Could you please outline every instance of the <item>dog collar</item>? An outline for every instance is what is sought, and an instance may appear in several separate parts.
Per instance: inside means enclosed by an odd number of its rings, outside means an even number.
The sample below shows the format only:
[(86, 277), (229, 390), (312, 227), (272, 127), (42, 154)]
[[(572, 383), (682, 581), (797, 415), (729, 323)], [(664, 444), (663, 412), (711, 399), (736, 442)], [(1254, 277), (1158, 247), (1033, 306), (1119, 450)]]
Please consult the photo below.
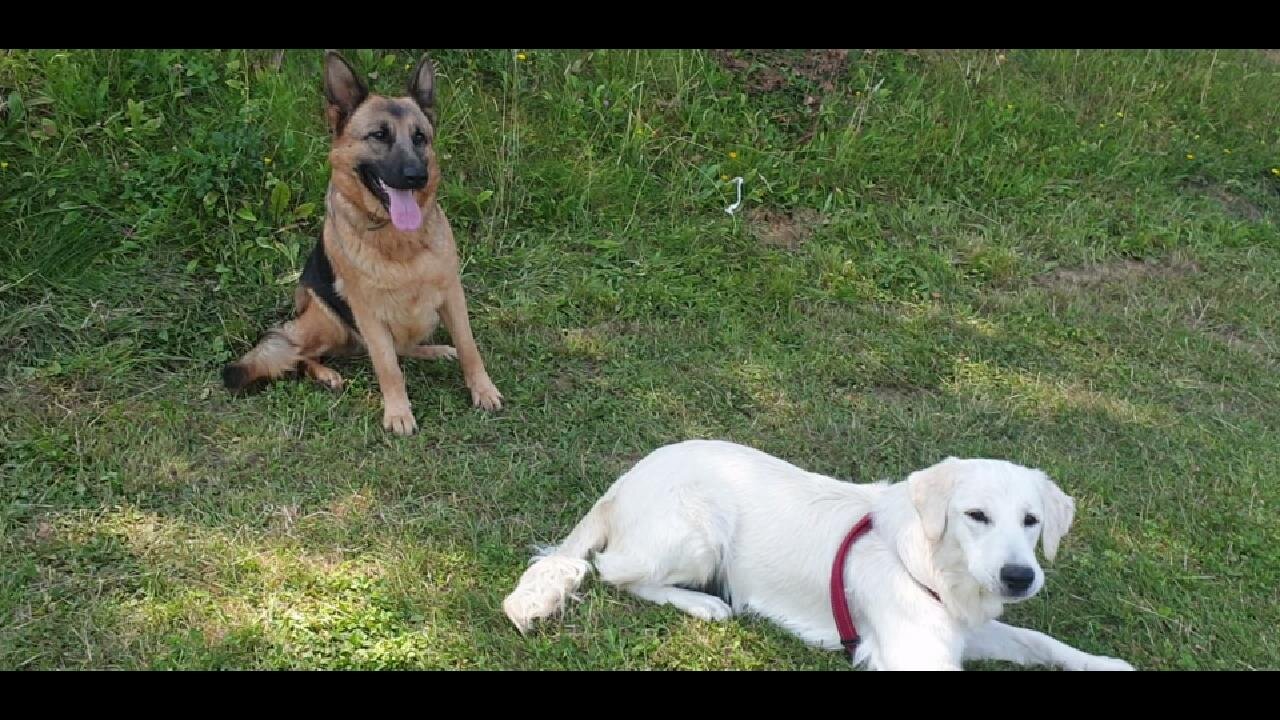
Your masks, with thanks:
[[(851, 660), (860, 641), (860, 637), (852, 619), (845, 593), (844, 572), (846, 558), (852, 545), (872, 528), (872, 517), (869, 512), (857, 522), (843, 540), (837, 552), (832, 567), (830, 587), (830, 596), (832, 610), (842, 644)], [(921, 584), (921, 587), (941, 604), (941, 598), (935, 591)]]

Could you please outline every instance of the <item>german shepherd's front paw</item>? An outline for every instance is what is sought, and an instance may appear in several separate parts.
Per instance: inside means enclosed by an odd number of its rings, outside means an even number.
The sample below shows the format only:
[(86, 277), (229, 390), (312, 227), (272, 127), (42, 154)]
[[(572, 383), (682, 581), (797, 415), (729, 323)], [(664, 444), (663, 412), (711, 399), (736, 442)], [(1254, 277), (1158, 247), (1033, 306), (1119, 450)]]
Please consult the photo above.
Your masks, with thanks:
[(489, 411), (501, 409), (502, 405), (502, 395), (487, 376), (469, 384), (471, 391), (474, 406)]
[(384, 412), (383, 425), (385, 429), (399, 435), (413, 435), (417, 430), (417, 424), (411, 410), (407, 407), (402, 409), (397, 409), (387, 408)]
[(409, 352), (410, 356), (422, 359), (435, 360), (435, 359), (452, 360), (457, 360), (458, 353), (455, 347), (447, 345), (418, 345)]

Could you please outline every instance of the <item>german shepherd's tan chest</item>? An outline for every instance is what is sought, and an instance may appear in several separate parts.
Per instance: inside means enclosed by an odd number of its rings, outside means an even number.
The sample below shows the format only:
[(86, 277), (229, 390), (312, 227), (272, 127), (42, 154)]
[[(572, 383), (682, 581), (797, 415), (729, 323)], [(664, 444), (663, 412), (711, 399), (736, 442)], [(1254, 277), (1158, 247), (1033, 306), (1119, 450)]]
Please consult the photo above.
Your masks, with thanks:
[(439, 321), (439, 313), (448, 293), (458, 281), (459, 262), (451, 238), (410, 249), (403, 245), (391, 251), (365, 239), (358, 243), (343, 242), (341, 267), (335, 289), (348, 300), (358, 317), (371, 315), (389, 331), (398, 351), (403, 352), (423, 342), (434, 332)]

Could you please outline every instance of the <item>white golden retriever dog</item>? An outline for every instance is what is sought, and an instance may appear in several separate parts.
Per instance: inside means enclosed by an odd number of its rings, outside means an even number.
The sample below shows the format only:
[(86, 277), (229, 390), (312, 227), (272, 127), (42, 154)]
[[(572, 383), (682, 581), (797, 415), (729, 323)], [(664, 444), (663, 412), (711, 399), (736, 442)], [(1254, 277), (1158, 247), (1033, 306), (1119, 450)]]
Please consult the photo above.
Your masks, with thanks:
[(1038, 593), (1045, 579), (1034, 552), (1042, 533), (1045, 556), (1051, 561), (1074, 516), (1074, 502), (1042, 472), (999, 460), (949, 458), (898, 483), (853, 484), (812, 473), (760, 451), (728, 442), (692, 440), (657, 449), (617, 480), (559, 546), (542, 550), (502, 606), (522, 633), (536, 620), (558, 613), (590, 568), (590, 555), (601, 579), (654, 603), (668, 603), (698, 618), (717, 621), (745, 611), (767, 618), (814, 646), (840, 649), (841, 637), (833, 617), (832, 566), (842, 542), (862, 517), (871, 515), (871, 529), (851, 546), (844, 565), (844, 586), (833, 594), (846, 602), (861, 640), (853, 654), (853, 663), (872, 669), (961, 669), (965, 660), (992, 659), (1081, 670), (1133, 670), (1126, 661), (1084, 653), (1042, 633), (996, 622), (1005, 604), (1022, 601)]

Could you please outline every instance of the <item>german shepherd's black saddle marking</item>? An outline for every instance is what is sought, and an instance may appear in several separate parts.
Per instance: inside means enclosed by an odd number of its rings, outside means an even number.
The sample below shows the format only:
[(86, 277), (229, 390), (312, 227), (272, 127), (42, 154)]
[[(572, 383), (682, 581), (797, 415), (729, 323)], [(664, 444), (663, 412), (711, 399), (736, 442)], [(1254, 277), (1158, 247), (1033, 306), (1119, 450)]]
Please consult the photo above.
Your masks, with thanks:
[(324, 248), (323, 236), (321, 236), (304, 266), (300, 279), (301, 284), (314, 292), (316, 296), (338, 315), (351, 330), (357, 331), (353, 313), (348, 303), (338, 294), (334, 285), (335, 275)]

